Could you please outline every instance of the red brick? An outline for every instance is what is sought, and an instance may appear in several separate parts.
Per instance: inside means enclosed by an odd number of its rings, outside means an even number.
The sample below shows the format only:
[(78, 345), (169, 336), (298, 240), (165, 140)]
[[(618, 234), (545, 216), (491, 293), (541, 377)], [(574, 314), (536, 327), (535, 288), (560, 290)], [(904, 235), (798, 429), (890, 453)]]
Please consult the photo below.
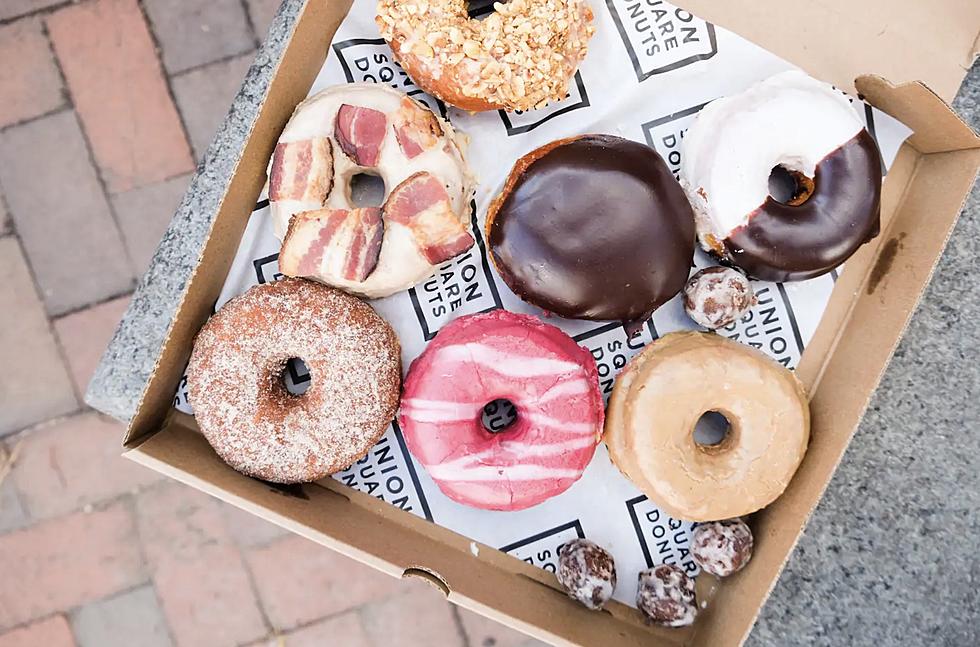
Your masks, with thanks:
[(130, 300), (128, 296), (106, 302), (55, 320), (54, 327), (68, 362), (69, 368), (78, 394), (84, 394), (101, 357), (126, 309)]
[(14, 630), (5, 634), (0, 635), (0, 647), (76, 647), (71, 631), (65, 616), (58, 615)]
[(193, 162), (177, 112), (170, 98), (150, 34), (136, 0), (95, 0), (63, 8), (47, 19), (52, 42), (103, 176), (110, 191), (119, 192), (161, 181), (193, 169)]
[(435, 644), (444, 647), (463, 647), (465, 643), (461, 632), (455, 621), (451, 607), (444, 594), (430, 585), (409, 579), (406, 583), (407, 590), (403, 595), (366, 606), (362, 611), (363, 622), (368, 634), (377, 646), (391, 644), (392, 630), (397, 627), (398, 647), (428, 647)]
[(75, 607), (132, 587), (145, 579), (133, 517), (126, 503), (120, 502), (99, 511), (88, 513), (80, 512), (5, 535), (0, 536), (0, 571), (3, 575), (4, 586), (0, 586), (0, 628), (14, 626), (61, 610)]
[(12, 475), (21, 500), (28, 513), (35, 519), (48, 518), (78, 509), (85, 505), (105, 501), (163, 479), (160, 474), (121, 457), (124, 425), (94, 412), (86, 412), (42, 427), (29, 432), (24, 439)]
[(384, 598), (402, 590), (397, 580), (333, 551), (298, 536), (293, 535), (247, 553), (247, 559), (255, 580), (263, 606), (272, 624), (279, 629), (287, 629), (351, 609), (367, 602)]
[(265, 625), (239, 551), (224, 526), (220, 502), (204, 494), (175, 482), (169, 482), (140, 494), (137, 503), (140, 532), (163, 609), (177, 643), (183, 647), (239, 644), (253, 641), (267, 633), (269, 628)]
[(388, 639), (380, 643), (372, 643), (366, 634), (357, 612), (349, 612), (321, 622), (316, 623), (282, 636), (280, 645), (284, 643), (284, 647), (323, 647), (329, 645), (340, 644), (344, 647), (373, 647), (373, 645), (395, 645), (389, 634)]
[(460, 607), (458, 613), (469, 643), (470, 647), (547, 647), (547, 644), (539, 641), (486, 617)]
[(4, 97), (0, 104), (0, 128), (56, 109), (65, 103), (61, 79), (56, 67), (46, 38), (42, 30), (42, 23), (37, 19), (24, 19), (0, 28), (0, 61), (7, 61), (6, 65), (0, 65), (0, 96)]
[(237, 544), (244, 547), (256, 547), (266, 545), (276, 540), (290, 535), (289, 531), (273, 523), (241, 509), (231, 505), (224, 505), (222, 510), (226, 526)]

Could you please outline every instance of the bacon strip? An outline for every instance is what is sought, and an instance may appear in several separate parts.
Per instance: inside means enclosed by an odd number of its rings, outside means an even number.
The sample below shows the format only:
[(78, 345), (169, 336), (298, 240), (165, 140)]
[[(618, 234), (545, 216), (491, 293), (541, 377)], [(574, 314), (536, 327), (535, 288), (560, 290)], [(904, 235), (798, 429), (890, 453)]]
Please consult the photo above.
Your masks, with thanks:
[(438, 118), (429, 110), (406, 96), (395, 114), (393, 126), (398, 144), (405, 155), (410, 159), (414, 158), (425, 150), (437, 145), (443, 134)]
[(343, 104), (337, 113), (334, 135), (342, 150), (357, 164), (361, 166), (375, 166), (378, 161), (380, 150), (387, 128), (387, 116), (382, 112), (368, 108)]
[(282, 273), (289, 276), (314, 277), (328, 282), (338, 280), (361, 282), (367, 279), (376, 267), (380, 253), (384, 230), (380, 209), (373, 207), (348, 210), (340, 209), (323, 209), (298, 213), (292, 217), (279, 257), (279, 266)]
[(474, 238), (453, 211), (447, 191), (439, 179), (425, 171), (411, 176), (398, 185), (391, 193), (382, 208), (389, 222), (400, 224), (410, 229), (420, 252), (431, 264), (436, 265), (461, 253), (475, 244)]
[(279, 143), (275, 148), (270, 176), (269, 197), (271, 201), (291, 200), (314, 201), (322, 204), (332, 188), (333, 174), (332, 148), (329, 138), (315, 138), (296, 142)]

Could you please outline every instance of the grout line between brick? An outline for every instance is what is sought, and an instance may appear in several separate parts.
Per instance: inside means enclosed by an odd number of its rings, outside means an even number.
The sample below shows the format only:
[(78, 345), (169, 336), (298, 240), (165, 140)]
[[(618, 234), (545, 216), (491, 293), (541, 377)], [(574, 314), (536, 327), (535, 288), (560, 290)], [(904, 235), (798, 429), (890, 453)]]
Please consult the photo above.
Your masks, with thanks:
[(247, 560), (245, 552), (237, 542), (231, 541), (236, 548), (248, 581), (250, 590), (251, 590), (264, 625), (267, 631), (267, 635), (273, 634), (279, 630), (274, 626), (265, 607), (265, 604), (260, 594), (256, 579), (250, 565)]
[(61, 9), (76, 3), (79, 0), (65, 0), (65, 1), (35, 10), (0, 19), (0, 26), (4, 26), (20, 20), (37, 16), (44, 16), (55, 12)]
[[(71, 387), (76, 409), (63, 415), (73, 415), (85, 407), (84, 401), (78, 392), (71, 372), (67, 354), (54, 327), (54, 317), (48, 312), (46, 302), (41, 291), (36, 272), (22, 240), (18, 235), (14, 235), (12, 240), (15, 240), (33, 286), (35, 295), (46, 319), (48, 332), (55, 347), (56, 351)], [(19, 430), (15, 430), (8, 435), (15, 434), (47, 421), (40, 421)], [(0, 184), (0, 194), (4, 191)]]
[(261, 42), (248, 6), (247, 0), (239, 0), (248, 30), (252, 37), (253, 49), (257, 49)]
[(464, 647), (471, 647), (470, 639), (465, 629), (458, 606), (452, 602), (448, 602), (451, 608), (451, 612), (458, 632), (460, 635)]
[[(23, 119), (0, 127), (0, 134), (12, 129), (32, 123), (50, 117), (55, 116), (63, 112), (67, 112), (73, 110), (70, 101), (66, 98), (63, 104), (53, 109), (34, 116)], [(67, 93), (67, 90), (62, 91)]]
[(162, 59), (163, 48), (156, 34), (153, 22), (145, 8), (145, 0), (137, 0), (137, 7), (141, 14), (148, 31), (155, 52), (158, 65), (164, 81), (168, 96), (177, 114), (183, 133), (185, 141), (195, 166), (195, 171), (200, 169), (201, 162), (197, 158), (190, 139), (188, 124), (180, 105), (177, 101), (172, 82), (172, 76), (166, 68)]
[(90, 136), (84, 123), (76, 108), (72, 94), (59, 58), (54, 48), (46, 22), (42, 25), (42, 32), (47, 41), (55, 66), (63, 85), (65, 93), (86, 147), (90, 164), (94, 170), (109, 212), (115, 226), (124, 257), (130, 270), (129, 291), (135, 289), (137, 277), (136, 265), (127, 246), (119, 218), (117, 214), (102, 170), (96, 159)]

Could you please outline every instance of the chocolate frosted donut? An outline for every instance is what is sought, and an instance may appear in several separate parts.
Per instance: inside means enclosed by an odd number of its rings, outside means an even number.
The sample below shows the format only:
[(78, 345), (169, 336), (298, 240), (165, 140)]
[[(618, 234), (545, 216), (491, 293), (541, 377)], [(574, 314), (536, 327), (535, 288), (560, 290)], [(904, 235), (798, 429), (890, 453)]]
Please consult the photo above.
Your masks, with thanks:
[(525, 155), (514, 165), (501, 193), (488, 208), (487, 235), (493, 260), (504, 282), (523, 300), (563, 317), (592, 320), (617, 320), (632, 324), (643, 320), (683, 288), (690, 268), (695, 231), (692, 210), (680, 186), (658, 154), (648, 146), (610, 135), (586, 135), (552, 142)]
[[(246, 293), (228, 302), (206, 323), (197, 336), (188, 368), (189, 397), (200, 429), (220, 457), (239, 472), (273, 482), (290, 483), (314, 481), (342, 469), (364, 456), (383, 434), (396, 412), (400, 385), (400, 346), (392, 329), (370, 306), (343, 292), (307, 280), (287, 278), (278, 282), (251, 287)], [(311, 375), (310, 388), (300, 396), (287, 391), (281, 375), (290, 358), (302, 358)]]
[[(878, 232), (882, 168), (879, 149), (845, 96), (831, 86), (794, 71), (773, 76), (740, 94), (716, 100), (704, 108), (685, 136), (680, 180), (694, 207), (701, 246), (745, 271), (754, 278), (773, 281), (806, 280), (835, 269)], [(769, 178), (776, 168), (795, 185), (781, 201), (770, 195)]]

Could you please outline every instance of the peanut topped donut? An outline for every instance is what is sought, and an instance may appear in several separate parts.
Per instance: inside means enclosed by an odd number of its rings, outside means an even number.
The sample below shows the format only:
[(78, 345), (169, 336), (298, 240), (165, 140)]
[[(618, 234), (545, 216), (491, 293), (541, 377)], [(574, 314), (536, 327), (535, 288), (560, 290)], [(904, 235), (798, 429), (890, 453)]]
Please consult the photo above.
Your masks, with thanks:
[[(531, 316), (497, 310), (488, 313), (461, 317), (443, 328), (410, 367), (400, 405), (399, 422), (410, 450), (445, 494), (456, 502), (483, 509), (519, 511), (566, 491), (580, 477), (593, 456), (602, 431), (603, 407), (594, 358), (562, 331)], [(517, 410), (516, 420), (495, 434), (481, 423), (484, 406), (498, 399), (508, 399)]]
[[(470, 203), (473, 181), (451, 126), (417, 101), (389, 87), (372, 84), (352, 84), (330, 87), (299, 104), (283, 131), (269, 167), (269, 197), (276, 235), (284, 242), (278, 263), (283, 274), (312, 278), (356, 294), (372, 298), (382, 297), (408, 288), (431, 275), (439, 264), (472, 247), (474, 240), (469, 230)], [(384, 203), (379, 207), (356, 208), (351, 197), (351, 178), (362, 173), (381, 177), (385, 187)]]
[(466, 0), (379, 0), (376, 21), (383, 37), (388, 42), (400, 64), (421, 88), (448, 103), (465, 110), (528, 110), (565, 98), (569, 81), (586, 54), (588, 42), (594, 32), (592, 12), (587, 0), (514, 0), (492, 3), (495, 11), (482, 20), (469, 19)]
[[(693, 521), (713, 521), (749, 514), (771, 503), (784, 491), (804, 456), (809, 438), (809, 406), (803, 389), (793, 373), (755, 349), (711, 333), (687, 332), (669, 334), (649, 345), (618, 375), (609, 404), (604, 438), (615, 465), (660, 508), (675, 518)], [(700, 444), (693, 432), (703, 413), (720, 412), (731, 426), (719, 444)]]
[[(189, 397), (200, 429), (220, 457), (237, 471), (269, 481), (287, 483), (314, 481), (345, 468), (365, 455), (382, 436), (395, 414), (400, 386), (400, 346), (392, 329), (370, 306), (343, 292), (310, 281), (288, 278), (277, 282), (256, 286), (225, 304), (203, 327), (196, 338), (188, 369)], [(302, 358), (312, 376), (308, 390), (299, 396), (287, 392), (282, 377), (288, 359)]]
[[(695, 210), (699, 240), (704, 249), (742, 269), (755, 278), (773, 281), (807, 280), (830, 271), (850, 257), (860, 246), (878, 234), (882, 170), (882, 162), (875, 142), (844, 95), (829, 85), (792, 70), (772, 77), (737, 95), (716, 100), (703, 109), (683, 139), (683, 155), (680, 177)], [(779, 198), (770, 195), (770, 178), (782, 176), (794, 185)]]

